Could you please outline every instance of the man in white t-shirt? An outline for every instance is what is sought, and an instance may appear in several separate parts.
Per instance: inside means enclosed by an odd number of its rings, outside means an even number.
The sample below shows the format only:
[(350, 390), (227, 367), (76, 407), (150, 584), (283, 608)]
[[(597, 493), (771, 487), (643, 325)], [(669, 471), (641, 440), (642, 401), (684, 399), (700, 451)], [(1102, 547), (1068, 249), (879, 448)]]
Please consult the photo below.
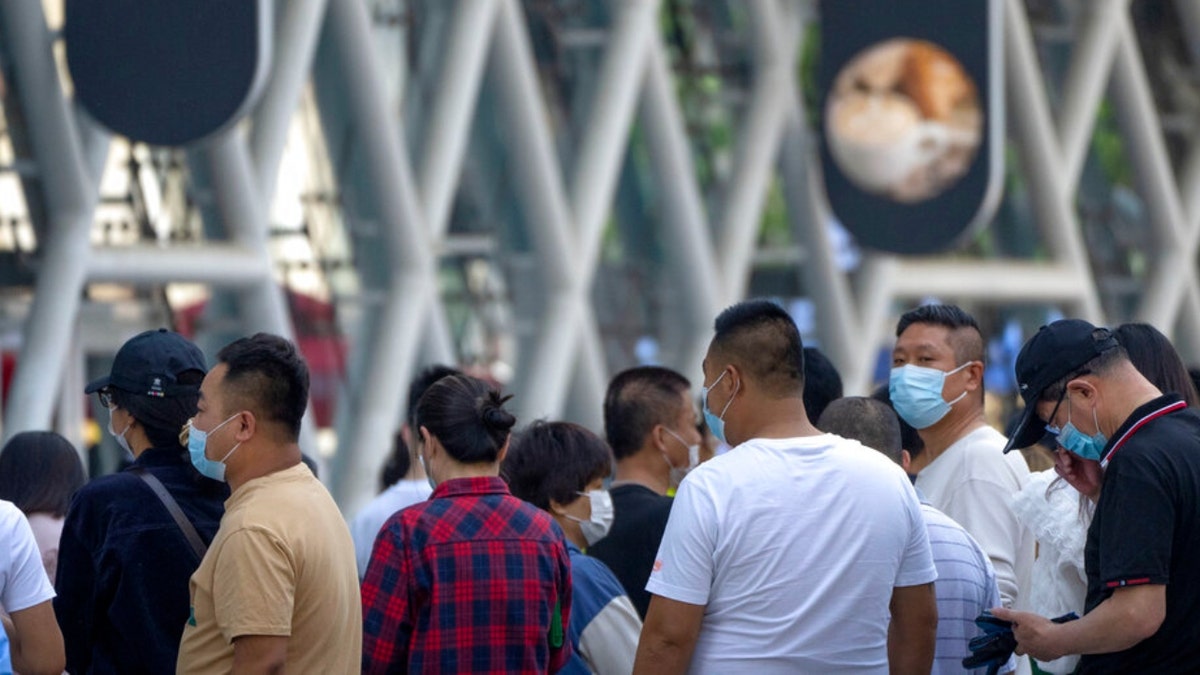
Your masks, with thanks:
[(751, 300), (726, 309), (715, 321), (715, 334), (703, 364), (706, 386), (704, 413), (711, 431), (734, 448), (693, 470), (680, 486), (647, 589), (653, 594), (638, 649), (634, 672), (648, 674), (695, 672), (795, 673), (880, 672), (928, 672), (933, 660), (937, 619), (933, 583), (936, 573), (917, 497), (904, 472), (878, 453), (852, 441), (818, 432), (804, 413), (802, 341), (792, 318), (776, 304)]
[(1020, 491), (1029, 478), (1028, 466), (1019, 453), (1004, 455), (1005, 437), (986, 423), (984, 416), (984, 341), (975, 319), (954, 305), (925, 305), (903, 314), (898, 323), (889, 384), (890, 401), (899, 416), (918, 431), (925, 449), (913, 458), (909, 471), (917, 475), (916, 485), (933, 506), (957, 522), (979, 543), (994, 567), (1003, 605), (1016, 606), (1021, 591), (1028, 588), (1034, 555), (1034, 538), (1019, 522), (1009, 506), (1010, 497)]
[(11, 502), (0, 500), (0, 604), (3, 610), (3, 629), (8, 636), (13, 670), (27, 675), (45, 673), (61, 673), (66, 665), (63, 641), (52, 606), (54, 591), (44, 569), (32, 531), (22, 512)]

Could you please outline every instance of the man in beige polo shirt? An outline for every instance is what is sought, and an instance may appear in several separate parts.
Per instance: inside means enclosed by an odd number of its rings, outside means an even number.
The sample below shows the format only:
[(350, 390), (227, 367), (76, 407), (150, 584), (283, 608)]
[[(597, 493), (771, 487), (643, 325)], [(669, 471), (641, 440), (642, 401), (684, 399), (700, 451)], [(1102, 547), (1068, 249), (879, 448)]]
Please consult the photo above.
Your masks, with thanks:
[(203, 380), (197, 415), (189, 426), (188, 448), (193, 463), (203, 475), (229, 482), (232, 491), (217, 535), (191, 580), (191, 613), (182, 636), (177, 673), (281, 672), (312, 673), (358, 673), (361, 659), (361, 606), (353, 545), (347, 527), (328, 492), (302, 462), (297, 440), (308, 393), (308, 369), (292, 344), (282, 338), (262, 333), (230, 343), (218, 355), (218, 363)]

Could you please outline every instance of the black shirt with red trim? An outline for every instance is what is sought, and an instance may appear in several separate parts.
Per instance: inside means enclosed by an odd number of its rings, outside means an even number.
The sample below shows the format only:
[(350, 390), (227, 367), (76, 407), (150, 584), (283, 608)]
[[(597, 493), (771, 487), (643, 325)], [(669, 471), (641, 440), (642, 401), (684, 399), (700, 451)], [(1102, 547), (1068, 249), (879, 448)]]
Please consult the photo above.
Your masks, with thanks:
[(1136, 409), (1111, 438), (1102, 455), (1107, 464), (1102, 490), (1085, 546), (1085, 564), (1088, 580), (1086, 611), (1090, 612), (1121, 587), (1146, 584), (1166, 585), (1166, 616), (1157, 633), (1125, 651), (1084, 656), (1080, 663), (1082, 673), (1200, 673), (1200, 414), (1186, 407), (1178, 395), (1167, 394)]

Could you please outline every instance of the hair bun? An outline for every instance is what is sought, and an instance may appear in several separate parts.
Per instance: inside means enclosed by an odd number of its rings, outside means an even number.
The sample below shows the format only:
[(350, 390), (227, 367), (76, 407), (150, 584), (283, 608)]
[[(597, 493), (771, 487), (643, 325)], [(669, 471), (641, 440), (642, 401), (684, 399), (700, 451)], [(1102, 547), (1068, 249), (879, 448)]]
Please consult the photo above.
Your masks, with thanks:
[(516, 418), (512, 414), (500, 407), (499, 402), (492, 401), (488, 401), (484, 406), (482, 413), (482, 420), (485, 426), (494, 430), (507, 432), (516, 424)]

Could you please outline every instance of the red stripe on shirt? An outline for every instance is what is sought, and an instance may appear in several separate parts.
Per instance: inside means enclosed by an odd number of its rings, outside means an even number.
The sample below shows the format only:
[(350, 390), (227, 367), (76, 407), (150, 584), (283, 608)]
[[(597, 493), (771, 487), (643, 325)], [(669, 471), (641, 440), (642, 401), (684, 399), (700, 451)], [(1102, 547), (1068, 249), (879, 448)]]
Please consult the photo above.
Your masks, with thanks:
[(1105, 587), (1111, 589), (1128, 586), (1141, 585), (1150, 584), (1150, 578), (1146, 577), (1141, 578), (1127, 579), (1107, 582)]
[(1169, 413), (1181, 410), (1187, 407), (1186, 402), (1181, 400), (1149, 413), (1140, 419), (1135, 423), (1123, 434), (1117, 440), (1110, 451), (1101, 459), (1101, 467), (1106, 468), (1113, 455), (1117, 452), (1130, 437), (1143, 426), (1154, 419)]

